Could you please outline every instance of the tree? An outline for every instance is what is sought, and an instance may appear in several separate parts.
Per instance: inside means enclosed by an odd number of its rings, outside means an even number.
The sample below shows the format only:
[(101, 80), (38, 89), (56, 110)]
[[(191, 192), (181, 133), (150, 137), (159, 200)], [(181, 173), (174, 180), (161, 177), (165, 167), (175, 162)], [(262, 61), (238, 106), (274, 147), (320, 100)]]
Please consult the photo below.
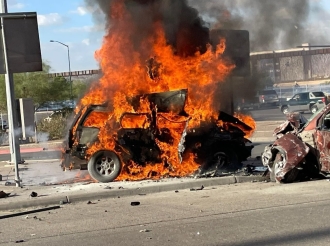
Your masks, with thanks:
[[(43, 62), (43, 71), (38, 72), (22, 73), (14, 74), (14, 82), (15, 98), (32, 98), (35, 104), (39, 105), (48, 101), (61, 101), (70, 99), (70, 82), (63, 77), (58, 77), (50, 78), (48, 75), (50, 70), (50, 66)], [(5, 79), (4, 75), (0, 75), (0, 111), (6, 111), (6, 96)], [(75, 99), (82, 94), (86, 89), (87, 85), (80, 81), (73, 81), (73, 95)]]
[(89, 87), (91, 83), (85, 80), (74, 80), (73, 83), (73, 97), (77, 99), (82, 97), (85, 93)]

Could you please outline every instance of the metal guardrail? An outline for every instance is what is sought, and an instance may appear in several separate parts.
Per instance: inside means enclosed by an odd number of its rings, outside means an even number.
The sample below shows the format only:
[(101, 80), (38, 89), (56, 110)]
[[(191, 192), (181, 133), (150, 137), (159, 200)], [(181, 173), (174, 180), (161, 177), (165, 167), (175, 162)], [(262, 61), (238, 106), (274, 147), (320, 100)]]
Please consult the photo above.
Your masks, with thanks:
[(330, 95), (330, 84), (328, 85), (324, 84), (320, 84), (318, 85), (303, 85), (298, 87), (294, 86), (282, 87), (284, 86), (278, 87), (268, 87), (265, 89), (271, 89), (276, 91), (278, 95), (278, 97), (284, 99), (288, 99), (292, 98), (295, 94), (303, 92), (310, 92), (321, 91), (328, 95)]

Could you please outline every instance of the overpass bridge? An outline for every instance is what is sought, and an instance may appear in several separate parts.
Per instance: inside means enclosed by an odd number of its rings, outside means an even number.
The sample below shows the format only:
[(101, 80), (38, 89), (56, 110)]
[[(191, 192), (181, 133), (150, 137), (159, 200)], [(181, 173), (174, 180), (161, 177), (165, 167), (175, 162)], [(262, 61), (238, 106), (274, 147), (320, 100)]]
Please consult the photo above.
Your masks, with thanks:
[[(88, 79), (88, 78), (100, 76), (102, 74), (101, 70), (97, 69), (93, 69), (95, 70), (85, 70), (75, 71), (71, 71), (71, 78), (72, 77), (76, 79)], [(51, 78), (58, 77), (63, 77), (68, 78), (70, 75), (70, 73), (68, 72), (62, 72), (58, 73), (50, 73), (47, 75)]]

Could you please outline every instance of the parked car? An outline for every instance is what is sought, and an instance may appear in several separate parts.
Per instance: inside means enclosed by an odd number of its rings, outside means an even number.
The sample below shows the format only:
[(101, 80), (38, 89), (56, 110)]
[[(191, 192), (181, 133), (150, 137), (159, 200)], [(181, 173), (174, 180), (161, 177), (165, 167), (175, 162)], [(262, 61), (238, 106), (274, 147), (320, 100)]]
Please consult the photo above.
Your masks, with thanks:
[(65, 106), (62, 103), (58, 102), (47, 102), (42, 104), (37, 107), (36, 107), (35, 111), (37, 112), (48, 111), (54, 111), (62, 109)]
[(46, 102), (42, 104), (35, 107), (35, 111), (37, 112), (46, 111), (56, 111), (60, 110), (64, 108), (69, 108), (74, 109), (76, 106), (76, 101), (72, 100), (67, 100), (63, 101), (52, 101)]
[(283, 113), (286, 114), (292, 112), (310, 112), (314, 113), (318, 111), (318, 109), (323, 108), (326, 103), (327, 105), (327, 96), (321, 91), (317, 91), (315, 92), (304, 92), (295, 94), (292, 98), (287, 101), (283, 102), (280, 108)]
[(300, 113), (288, 114), (288, 120), (275, 129), (274, 134), (277, 138), (273, 144), (266, 146), (262, 156), (263, 165), (267, 167), (272, 180), (285, 183), (314, 178), (324, 177), (330, 173), (330, 103), (328, 105), (314, 113), (307, 121)]
[(69, 107), (65, 107), (67, 108), (63, 108), (59, 110), (53, 111), (54, 112), (49, 115), (49, 116), (44, 119), (44, 121), (46, 121), (50, 122), (53, 118), (58, 117), (66, 118), (70, 116), (73, 113), (74, 109)]
[(269, 106), (278, 106), (279, 104), (279, 99), (276, 91), (274, 90), (262, 90), (257, 92), (257, 96), (260, 106), (260, 107)]
[(249, 99), (241, 99), (237, 102), (236, 100), (235, 105), (235, 109), (238, 111), (242, 111), (252, 109), (258, 109), (260, 108), (260, 104), (258, 99), (256, 96), (255, 98)]
[(257, 109), (262, 108), (268, 106), (279, 106), (279, 99), (277, 94), (275, 90), (261, 90), (263, 91), (258, 91), (254, 98), (241, 98), (235, 102), (235, 109), (239, 111), (250, 109)]
[(76, 101), (74, 100), (66, 100), (62, 102), (62, 105), (66, 108), (72, 108), (72, 109), (76, 107)]

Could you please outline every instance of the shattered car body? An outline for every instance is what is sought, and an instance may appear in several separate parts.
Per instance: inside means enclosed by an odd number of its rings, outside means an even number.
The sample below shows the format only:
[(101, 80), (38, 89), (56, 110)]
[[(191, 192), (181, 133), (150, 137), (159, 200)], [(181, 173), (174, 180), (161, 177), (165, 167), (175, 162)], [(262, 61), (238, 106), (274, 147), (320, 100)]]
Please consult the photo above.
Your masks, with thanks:
[[(144, 112), (134, 113), (128, 112), (121, 115), (119, 123), (111, 118), (112, 112), (107, 105), (91, 105), (81, 109), (77, 114), (69, 131), (68, 137), (65, 148), (65, 154), (61, 164), (63, 169), (88, 169), (92, 178), (100, 182), (110, 182), (114, 180), (124, 171), (129, 172), (134, 175), (132, 171), (125, 170), (130, 162), (134, 162), (137, 166), (142, 167), (149, 165), (162, 165), (169, 170), (173, 169), (171, 161), (164, 157), (164, 150), (161, 148), (162, 144), (173, 145), (174, 141), (173, 133), (166, 127), (167, 123), (182, 125), (183, 130), (179, 132), (180, 142), (176, 147), (178, 160), (183, 161), (193, 153), (194, 160), (200, 167), (195, 174), (199, 176), (206, 175), (210, 176), (215, 175), (218, 170), (239, 168), (239, 164), (251, 155), (252, 145), (245, 137), (245, 132), (252, 129), (236, 118), (221, 111), (218, 119), (211, 122), (202, 122), (199, 127), (188, 127), (190, 118), (184, 110), (188, 91), (184, 89), (175, 91), (148, 94), (132, 98), (130, 102), (133, 108), (138, 108), (141, 97), (147, 98), (149, 103), (149, 109)], [(106, 146), (99, 147), (97, 152), (89, 154), (90, 147), (99, 142), (100, 138), (108, 138)], [(96, 127), (92, 121), (94, 115), (100, 115), (99, 119), (104, 119), (103, 128)], [(151, 179), (154, 174), (150, 172), (146, 176)], [(103, 131), (106, 126), (112, 130), (107, 132)], [(221, 127), (219, 121), (223, 122)], [(141, 122), (138, 124), (132, 122)]]
[(277, 137), (274, 143), (266, 147), (262, 155), (262, 161), (264, 166), (267, 166), (270, 173), (270, 178), (274, 181), (286, 183), (304, 180), (314, 178), (324, 177), (330, 173), (330, 104), (316, 111), (307, 121), (300, 113), (292, 113), (287, 115), (288, 120), (275, 129), (274, 134)]

